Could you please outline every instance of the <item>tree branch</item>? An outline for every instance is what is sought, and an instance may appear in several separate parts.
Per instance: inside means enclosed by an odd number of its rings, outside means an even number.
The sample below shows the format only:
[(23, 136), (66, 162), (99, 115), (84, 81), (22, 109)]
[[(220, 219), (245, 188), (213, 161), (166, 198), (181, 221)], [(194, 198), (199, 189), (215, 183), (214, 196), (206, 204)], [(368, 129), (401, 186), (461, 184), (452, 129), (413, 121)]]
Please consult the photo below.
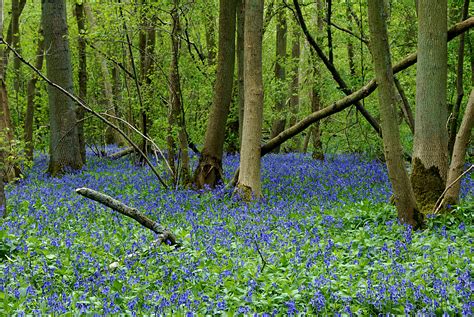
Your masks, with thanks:
[(154, 221), (143, 214), (136, 209), (128, 206), (110, 196), (88, 188), (76, 188), (76, 193), (90, 199), (100, 203), (124, 215), (133, 219), (139, 223), (143, 226), (149, 229), (155, 233), (159, 235), (160, 244), (164, 242), (179, 247), (180, 245), (177, 241), (175, 235), (165, 228), (160, 224)]

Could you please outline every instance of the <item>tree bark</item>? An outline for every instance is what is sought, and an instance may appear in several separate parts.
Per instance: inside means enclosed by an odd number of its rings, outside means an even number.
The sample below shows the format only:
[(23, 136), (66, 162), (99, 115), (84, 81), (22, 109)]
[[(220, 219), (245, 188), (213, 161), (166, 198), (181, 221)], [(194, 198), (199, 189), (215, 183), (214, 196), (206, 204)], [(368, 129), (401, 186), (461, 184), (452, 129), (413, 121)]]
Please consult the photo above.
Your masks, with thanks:
[[(286, 119), (282, 113), (286, 104), (287, 92), (285, 80), (286, 80), (285, 64), (286, 60), (287, 40), (287, 35), (286, 8), (281, 8), (278, 13), (278, 17), (276, 25), (276, 58), (275, 69), (276, 93), (275, 112), (277, 116), (272, 125), (271, 134), (270, 138), (273, 138), (284, 130), (286, 122)], [(275, 153), (280, 153), (280, 147), (278, 146), (272, 151)]]
[(454, 205), (459, 203), (460, 183), (455, 181), (462, 173), (464, 168), (466, 152), (472, 134), (472, 130), (474, 126), (474, 89), (472, 89), (470, 95), (465, 111), (462, 122), (456, 137), (456, 140), (453, 147), (453, 153), (446, 184), (449, 185), (455, 182), (446, 192), (444, 197), (445, 207), (449, 205)]
[(432, 210), (435, 203), (445, 187), (448, 165), (448, 151), (446, 122), (447, 118), (446, 96), (447, 92), (447, 38), (446, 34), (447, 20), (447, 0), (432, 1), (428, 0), (419, 0), (418, 11), (419, 26), (418, 31), (418, 60), (416, 80), (416, 97), (415, 130), (413, 152), (413, 169), (411, 180), (417, 202), (420, 209), (427, 212)]
[[(169, 129), (167, 138), (168, 142), (169, 163), (174, 172), (176, 182), (181, 181), (182, 184), (187, 185), (190, 181), (188, 143), (185, 127), (185, 123), (184, 112), (181, 97), (181, 91), (179, 69), (180, 32), (180, 25), (178, 8), (179, 0), (174, 0), (174, 6), (171, 14), (172, 16), (172, 30), (171, 34), (172, 52), (172, 56), (170, 68), (170, 76), (169, 80), (170, 88), (170, 108), (168, 117)], [(179, 146), (179, 157), (180, 159), (179, 174), (175, 172), (177, 171), (175, 162), (176, 148), (176, 144), (173, 130), (177, 128), (177, 138)]]
[(264, 0), (246, 0), (245, 12), (244, 51), (245, 70), (253, 70), (244, 72), (245, 102), (242, 143), (240, 154), (240, 170), (237, 189), (243, 200), (247, 201), (260, 198), (262, 194), (261, 184), (260, 159), (260, 145), (262, 133), (263, 105), (262, 51), (263, 8), (264, 4)]
[[(463, 79), (464, 58), (465, 54), (464, 52), (465, 46), (465, 34), (461, 34), (459, 38), (458, 57), (457, 63), (456, 86), (457, 99), (451, 113), (449, 122), (448, 147), (448, 155), (451, 157), (453, 153), (453, 149), (456, 138), (456, 132), (458, 125), (458, 120), (461, 103), (464, 96)], [(470, 0), (465, 0), (461, 16), (461, 21), (465, 20), (468, 16), (469, 12), (469, 6)]]
[(368, 0), (368, 11), (369, 25), (371, 40), (371, 49), (375, 71), (377, 81), (379, 85), (378, 93), (383, 137), (384, 151), (389, 177), (392, 185), (395, 199), (395, 203), (398, 211), (398, 217), (402, 223), (411, 225), (414, 229), (421, 228), (424, 219), (418, 210), (413, 190), (411, 186), (408, 174), (405, 168), (402, 154), (403, 150), (401, 144), (397, 116), (397, 106), (395, 89), (391, 64), (391, 59), (385, 15), (384, 3), (378, 0)]
[(245, 0), (237, 0), (238, 2), (236, 12), (237, 10), (237, 27), (236, 25), (237, 33), (237, 52), (238, 78), (238, 91), (239, 131), (239, 148), (242, 143), (242, 131), (244, 112), (244, 101), (245, 97), (244, 90), (244, 36), (245, 14)]
[[(34, 144), (33, 135), (33, 130), (34, 112), (36, 105), (35, 99), (36, 97), (36, 85), (39, 77), (35, 74), (33, 74), (31, 79), (29, 80), (27, 88), (27, 107), (25, 117), (24, 140), (25, 138), (26, 148), (25, 153), (28, 161), (32, 161), (33, 159)], [(43, 66), (44, 56), (44, 42), (43, 31), (40, 26), (38, 33), (38, 41), (36, 53), (35, 67), (40, 70), (41, 70)]]
[[(87, 99), (87, 69), (86, 46), (86, 42), (84, 37), (86, 32), (85, 21), (84, 8), (84, 4), (75, 3), (75, 13), (78, 30), (79, 35), (77, 40), (78, 50), (78, 80), (79, 98), (84, 101), (88, 100)], [(84, 135), (84, 126), (83, 122), (84, 116), (84, 109), (81, 107), (77, 107), (76, 112), (76, 116), (78, 121), (77, 126), (80, 150), (82, 159), (85, 164), (86, 161), (86, 147)], [(41, 69), (41, 66), (36, 68)]]
[[(0, 146), (0, 218), (6, 217), (6, 198), (4, 190), (4, 182), (5, 174), (4, 176), (5, 166), (5, 155), (4, 151)], [(3, 0), (0, 0), (0, 34), (3, 38), (3, 28), (4, 20), (3, 22), (4, 12), (4, 5)], [(3, 71), (0, 75), (3, 83)], [(3, 65), (3, 59), (0, 63)], [(0, 126), (3, 132), (3, 126)], [(0, 51), (1, 57), (3, 52)], [(0, 93), (4, 93), (1, 90)], [(2, 113), (3, 115), (3, 110)]]
[[(299, 85), (300, 66), (299, 68), (301, 51), (300, 44), (300, 34), (298, 26), (294, 25), (293, 31), (292, 33), (293, 37), (292, 42), (292, 76), (290, 88), (290, 100), (289, 104), (290, 108), (290, 125), (294, 125), (297, 120), (297, 116), (299, 112), (300, 101), (299, 94), (300, 83)], [(291, 150), (297, 151), (301, 149), (301, 139), (296, 137), (294, 148)]]
[[(54, 87), (49, 86), (48, 89), (50, 116), (50, 158), (48, 172), (53, 176), (57, 176), (71, 170), (77, 170), (83, 167), (83, 163), (80, 151), (76, 122), (75, 103), (67, 96)], [(59, 0), (54, 2), (42, 1), (42, 22), (45, 38), (45, 45), (48, 49), (46, 56), (47, 75), (50, 80), (66, 89), (69, 93), (73, 91), (72, 71), (69, 47), (65, 0)]]
[(109, 196), (91, 189), (87, 188), (78, 188), (75, 192), (92, 200), (96, 201), (124, 215), (133, 219), (139, 223), (146, 228), (149, 229), (158, 235), (161, 243), (166, 243), (172, 245), (180, 246), (174, 234), (160, 224), (149, 218), (140, 212), (136, 209), (128, 206), (113, 198)]
[(219, 34), (218, 53), (216, 81), (214, 87), (214, 93), (213, 102), (207, 126), (204, 145), (194, 177), (194, 185), (198, 188), (202, 188), (206, 185), (214, 188), (222, 178), (222, 159), (224, 148), (226, 122), (229, 112), (232, 95), (235, 59), (235, 46), (236, 8), (237, 0), (220, 0), (219, 11)]

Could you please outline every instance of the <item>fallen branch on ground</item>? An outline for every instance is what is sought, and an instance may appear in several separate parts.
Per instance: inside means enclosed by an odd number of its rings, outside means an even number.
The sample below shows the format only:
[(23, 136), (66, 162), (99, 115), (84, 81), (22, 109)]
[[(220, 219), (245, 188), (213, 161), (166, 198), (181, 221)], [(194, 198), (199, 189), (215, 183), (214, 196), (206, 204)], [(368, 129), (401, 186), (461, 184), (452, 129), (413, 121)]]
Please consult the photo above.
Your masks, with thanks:
[(172, 246), (180, 247), (182, 245), (177, 242), (175, 235), (167, 229), (160, 224), (149, 218), (140, 212), (136, 209), (128, 206), (117, 200), (107, 195), (88, 188), (76, 188), (76, 193), (100, 203), (118, 212), (135, 220), (143, 226), (151, 230), (159, 236), (158, 240), (160, 241), (160, 244), (164, 242)]
[(136, 151), (135, 150), (133, 147), (128, 147), (124, 149), (114, 153), (108, 156), (109, 159), (115, 160), (130, 154)]

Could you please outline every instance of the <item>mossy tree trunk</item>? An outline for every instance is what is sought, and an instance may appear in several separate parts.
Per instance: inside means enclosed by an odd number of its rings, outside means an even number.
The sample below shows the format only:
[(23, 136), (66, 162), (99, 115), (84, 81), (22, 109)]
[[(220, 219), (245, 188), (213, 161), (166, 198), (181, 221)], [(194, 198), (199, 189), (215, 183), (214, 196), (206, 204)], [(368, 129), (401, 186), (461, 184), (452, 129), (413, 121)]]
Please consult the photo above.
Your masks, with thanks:
[(260, 165), (261, 165), (260, 145), (262, 134), (263, 108), (263, 89), (262, 66), (263, 8), (264, 4), (264, 0), (246, 0), (245, 7), (244, 50), (244, 79), (245, 103), (241, 149), (240, 154), (240, 171), (237, 186), (237, 190), (245, 201), (260, 198), (262, 194)]
[[(57, 176), (71, 170), (77, 170), (83, 167), (83, 162), (80, 151), (76, 122), (76, 105), (70, 98), (56, 88), (48, 86), (50, 122), (50, 158), (48, 172), (53, 176)], [(42, 1), (42, 23), (45, 39), (45, 47), (49, 48), (46, 57), (47, 75), (50, 80), (72, 93), (73, 89), (72, 70), (68, 36), (68, 31), (66, 17), (66, 5), (65, 0), (52, 1)]]
[(383, 136), (384, 152), (389, 176), (393, 189), (399, 219), (403, 223), (411, 225), (415, 229), (421, 227), (424, 219), (418, 210), (413, 190), (411, 186), (408, 174), (404, 167), (403, 152), (401, 144), (397, 116), (397, 108), (396, 95), (391, 64), (391, 58), (385, 16), (384, 3), (378, 0), (368, 0), (368, 11), (370, 35), (371, 39), (371, 47), (377, 83), (379, 84), (378, 95), (381, 119), (381, 125)]
[(418, 7), (418, 18), (419, 22), (418, 35), (418, 61), (416, 79), (416, 97), (415, 130), (413, 152), (413, 169), (411, 180), (417, 202), (422, 210), (427, 212), (432, 210), (438, 198), (442, 193), (445, 187), (448, 165), (448, 158), (447, 131), (446, 127), (447, 115), (446, 97), (447, 89), (447, 0), (432, 1), (428, 0), (419, 0)]
[(194, 175), (194, 183), (197, 188), (203, 188), (205, 184), (214, 188), (222, 178), (222, 159), (224, 146), (226, 121), (228, 116), (231, 102), (235, 59), (235, 46), (236, 8), (237, 0), (220, 0), (219, 12), (219, 39), (218, 48), (217, 71), (212, 108), (208, 120), (204, 145), (199, 162)]

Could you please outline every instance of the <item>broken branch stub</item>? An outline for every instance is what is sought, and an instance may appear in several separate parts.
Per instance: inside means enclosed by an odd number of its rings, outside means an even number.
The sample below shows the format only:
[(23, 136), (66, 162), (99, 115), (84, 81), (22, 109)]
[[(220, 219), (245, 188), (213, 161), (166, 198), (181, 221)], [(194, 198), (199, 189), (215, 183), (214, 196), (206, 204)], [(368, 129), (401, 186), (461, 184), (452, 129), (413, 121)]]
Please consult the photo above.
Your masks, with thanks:
[(177, 242), (175, 235), (165, 227), (153, 220), (149, 218), (142, 213), (136, 209), (128, 206), (110, 196), (88, 188), (78, 188), (75, 192), (85, 197), (98, 202), (120, 213), (133, 219), (139, 223), (143, 226), (149, 229), (155, 233), (159, 235), (159, 239), (161, 243), (165, 242), (166, 243), (173, 246), (179, 247), (182, 245)]

